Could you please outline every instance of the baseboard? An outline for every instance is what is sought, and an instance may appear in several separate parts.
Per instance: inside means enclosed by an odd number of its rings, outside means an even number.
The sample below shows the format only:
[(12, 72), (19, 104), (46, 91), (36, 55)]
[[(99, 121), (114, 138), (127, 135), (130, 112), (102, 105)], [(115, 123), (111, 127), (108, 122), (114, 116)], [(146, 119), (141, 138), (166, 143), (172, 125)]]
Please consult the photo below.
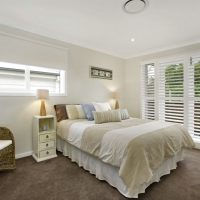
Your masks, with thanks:
[(15, 158), (17, 159), (25, 157), (30, 156), (32, 155), (32, 151), (28, 151), (30, 152), (20, 153), (22, 154), (16, 154)]
[(200, 149), (200, 139), (198, 138), (193, 138), (194, 144), (195, 142), (195, 147), (196, 149)]
[(195, 147), (196, 149), (200, 149), (200, 143), (195, 142)]

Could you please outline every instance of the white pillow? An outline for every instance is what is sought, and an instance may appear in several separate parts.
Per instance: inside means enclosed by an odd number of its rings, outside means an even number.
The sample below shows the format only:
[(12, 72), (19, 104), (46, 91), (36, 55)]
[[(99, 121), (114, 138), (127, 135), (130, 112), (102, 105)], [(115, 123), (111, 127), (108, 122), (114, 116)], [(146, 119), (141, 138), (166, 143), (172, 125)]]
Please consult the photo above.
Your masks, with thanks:
[(102, 103), (100, 103), (94, 102), (93, 104), (95, 108), (95, 109), (97, 112), (101, 112), (111, 110), (110, 104), (106, 102)]

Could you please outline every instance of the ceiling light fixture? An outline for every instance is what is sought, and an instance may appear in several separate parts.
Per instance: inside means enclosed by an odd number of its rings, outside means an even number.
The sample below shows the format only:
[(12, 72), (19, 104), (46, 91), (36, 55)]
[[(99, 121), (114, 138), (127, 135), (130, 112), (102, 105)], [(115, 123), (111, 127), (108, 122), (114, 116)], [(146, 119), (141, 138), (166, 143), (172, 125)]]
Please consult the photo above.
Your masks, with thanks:
[(133, 38), (131, 38), (131, 42), (135, 42), (135, 39)]
[(126, 13), (133, 14), (141, 12), (146, 8), (148, 4), (148, 0), (127, 0), (129, 1), (125, 0), (127, 1), (123, 4), (123, 9)]

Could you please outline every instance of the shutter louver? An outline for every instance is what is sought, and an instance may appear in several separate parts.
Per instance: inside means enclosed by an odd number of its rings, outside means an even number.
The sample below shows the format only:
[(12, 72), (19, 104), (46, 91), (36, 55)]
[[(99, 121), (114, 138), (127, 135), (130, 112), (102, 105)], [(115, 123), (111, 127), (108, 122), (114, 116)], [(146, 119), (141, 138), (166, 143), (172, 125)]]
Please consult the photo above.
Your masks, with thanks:
[(177, 62), (175, 63), (162, 63), (160, 67), (159, 97), (159, 119), (165, 121), (184, 124), (184, 67), (182, 63), (183, 62)]
[(192, 57), (191, 61), (192, 61), (190, 68), (189, 66), (188, 75), (189, 87), (188, 91), (189, 99), (189, 122), (188, 120), (189, 126), (189, 132), (193, 134), (194, 136), (199, 137), (200, 137), (200, 56), (198, 57)]
[(142, 90), (145, 92), (143, 92), (142, 101), (143, 99), (142, 106), (142, 116), (144, 119), (148, 119), (153, 120), (155, 119), (155, 68), (154, 64), (146, 64), (143, 68), (143, 76), (142, 80), (143, 84)]

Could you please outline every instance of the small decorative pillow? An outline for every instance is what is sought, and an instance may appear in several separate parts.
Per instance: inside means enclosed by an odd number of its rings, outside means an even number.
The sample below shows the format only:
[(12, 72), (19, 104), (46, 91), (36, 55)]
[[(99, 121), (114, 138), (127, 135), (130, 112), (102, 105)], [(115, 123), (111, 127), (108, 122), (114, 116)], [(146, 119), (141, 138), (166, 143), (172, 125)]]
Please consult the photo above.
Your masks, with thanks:
[(79, 119), (79, 114), (77, 109), (75, 105), (66, 105), (66, 109), (68, 116), (69, 119)]
[(79, 119), (86, 119), (86, 117), (83, 109), (81, 105), (75, 105), (77, 109), (78, 113)]
[(58, 105), (54, 105), (54, 107), (56, 114), (57, 122), (61, 122), (60, 121), (68, 119), (67, 113), (66, 110), (66, 105), (64, 104), (56, 104)]
[(95, 106), (94, 108), (93, 104), (83, 104), (81, 105), (85, 114), (86, 118), (90, 121), (94, 120), (94, 117), (92, 112), (95, 111)]
[(121, 117), (122, 120), (129, 119), (130, 117), (127, 109), (120, 109)]
[(69, 120), (70, 119), (84, 119), (86, 118), (83, 110), (81, 105), (66, 105), (66, 108)]
[(95, 123), (98, 124), (110, 122), (120, 122), (121, 120), (121, 115), (119, 110), (108, 110), (110, 111), (98, 112), (93, 112)]
[(95, 108), (96, 111), (99, 112), (111, 110), (110, 104), (106, 102), (102, 103), (98, 103), (94, 102), (93, 104)]

